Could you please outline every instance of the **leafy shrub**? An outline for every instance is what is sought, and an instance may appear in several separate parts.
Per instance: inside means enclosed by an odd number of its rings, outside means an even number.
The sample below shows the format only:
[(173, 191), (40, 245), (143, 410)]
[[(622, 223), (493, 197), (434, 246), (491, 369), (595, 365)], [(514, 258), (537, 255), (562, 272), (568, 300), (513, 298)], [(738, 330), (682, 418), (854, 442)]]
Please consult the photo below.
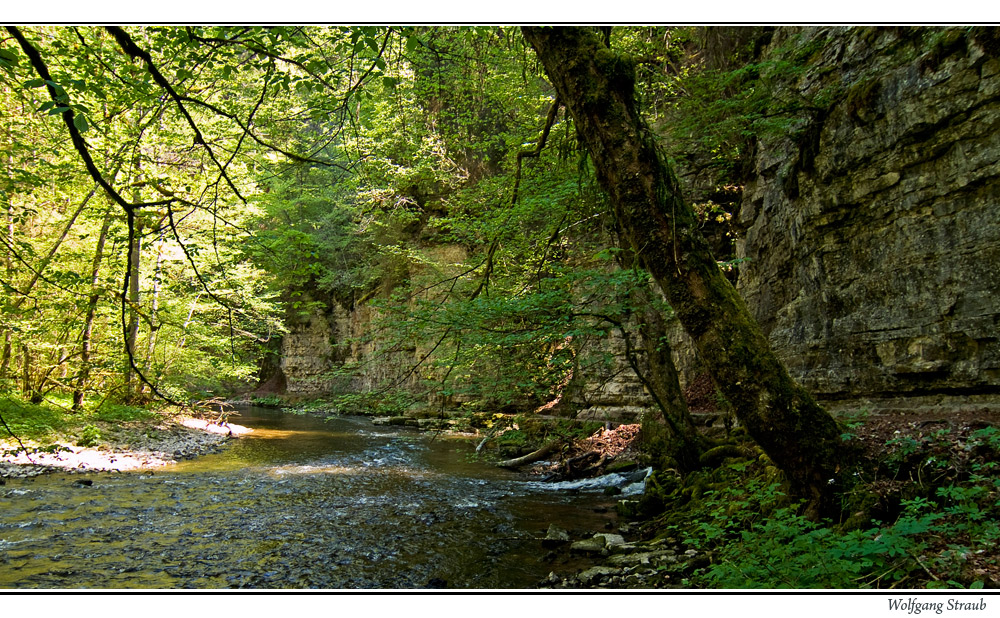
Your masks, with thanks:
[(100, 431), (96, 426), (89, 424), (82, 429), (76, 442), (77, 446), (88, 447), (97, 445), (101, 437)]
[[(768, 483), (754, 461), (738, 462), (702, 475), (701, 487), (713, 487), (688, 504), (686, 519), (671, 529), (692, 547), (712, 552), (712, 564), (694, 573), (691, 582), (698, 586), (732, 588), (792, 588), (983, 587), (985, 574), (995, 569), (1000, 527), (996, 520), (1000, 514), (1000, 480), (997, 476), (1000, 430), (991, 427), (973, 432), (960, 448), (947, 428), (925, 435), (899, 434), (889, 442), (882, 471), (913, 473), (911, 480), (890, 480), (866, 487), (868, 492), (895, 486), (900, 505), (885, 522), (873, 519), (843, 526), (809, 521), (800, 515), (796, 504), (789, 504), (777, 483)], [(697, 480), (688, 479), (688, 490), (695, 497)], [(744, 478), (727, 474), (726, 468), (744, 474)]]

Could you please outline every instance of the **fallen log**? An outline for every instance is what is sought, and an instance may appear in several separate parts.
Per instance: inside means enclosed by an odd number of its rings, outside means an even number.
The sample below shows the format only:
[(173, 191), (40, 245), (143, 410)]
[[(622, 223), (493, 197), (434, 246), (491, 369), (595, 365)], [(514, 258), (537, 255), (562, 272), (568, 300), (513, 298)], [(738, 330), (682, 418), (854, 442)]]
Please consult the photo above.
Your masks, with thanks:
[(520, 457), (506, 460), (497, 463), (497, 467), (510, 468), (517, 468), (543, 459), (556, 450), (562, 444), (562, 440), (557, 440), (548, 444), (537, 450)]

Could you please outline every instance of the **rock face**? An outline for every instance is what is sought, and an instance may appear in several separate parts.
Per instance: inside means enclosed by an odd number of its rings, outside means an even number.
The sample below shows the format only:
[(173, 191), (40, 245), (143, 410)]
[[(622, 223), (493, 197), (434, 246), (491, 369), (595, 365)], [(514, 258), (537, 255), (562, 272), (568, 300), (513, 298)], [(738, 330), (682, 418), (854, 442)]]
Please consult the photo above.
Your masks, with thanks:
[[(655, 405), (644, 385), (635, 373), (627, 359), (625, 342), (619, 331), (615, 329), (609, 332), (604, 338), (579, 345), (578, 367), (579, 375), (575, 376), (566, 392), (565, 403), (577, 412), (576, 418), (589, 421), (636, 422), (641, 420), (643, 413), (652, 409)], [(680, 386), (684, 390), (695, 378), (699, 367), (693, 344), (677, 320), (672, 320), (666, 325), (673, 361), (678, 370)], [(649, 372), (641, 340), (638, 334), (632, 334), (632, 345), (640, 371)]]
[[(830, 405), (843, 401), (957, 397), (963, 401), (984, 401), (1000, 392), (1000, 39), (992, 28), (778, 28), (763, 60), (795, 58), (805, 69), (776, 96), (809, 102), (808, 111), (783, 134), (760, 139), (753, 178), (746, 186), (738, 218), (744, 236), (736, 248), (742, 264), (737, 286), (792, 375)], [(290, 394), (312, 394), (337, 388), (364, 392), (386, 377), (401, 375), (422, 355), (421, 342), (337, 382), (326, 373), (333, 365), (366, 356), (365, 344), (347, 342), (364, 333), (373, 311), (363, 304), (350, 312), (337, 308), (299, 323), (283, 340), (281, 366)], [(587, 419), (632, 421), (652, 404), (625, 359), (623, 342), (613, 334), (594, 345), (593, 354), (612, 361), (588, 364), (567, 391), (565, 402)], [(695, 379), (695, 355), (676, 324), (671, 339), (683, 386)]]
[(315, 312), (310, 317), (291, 327), (286, 335), (282, 338), (280, 368), (285, 380), (286, 393), (297, 395), (319, 393), (327, 391), (333, 386), (332, 380), (327, 374), (331, 368), (331, 363), (336, 339), (329, 320), (324, 313)]
[[(332, 298), (323, 298), (322, 309), (290, 320), (289, 331), (281, 338), (279, 370), (270, 380), (275, 386), (274, 391), (294, 396), (308, 396), (334, 393), (369, 392), (389, 382), (397, 382), (400, 387), (415, 386), (420, 379), (413, 369), (427, 353), (433, 342), (417, 341), (399, 346), (393, 351), (379, 354), (373, 360), (373, 353), (379, 348), (379, 341), (371, 336), (372, 325), (378, 320), (377, 309), (365, 302), (347, 309)], [(466, 257), (465, 248), (453, 245), (422, 247), (429, 260), (461, 264)], [(407, 275), (411, 280), (424, 275), (420, 266), (413, 266)], [(312, 292), (307, 292), (301, 300), (308, 302), (315, 301)], [(339, 371), (351, 364), (359, 365), (348, 371)]]
[[(347, 363), (365, 362), (376, 345), (370, 341), (365, 341), (364, 337), (374, 318), (372, 308), (364, 304), (350, 312), (332, 301), (325, 311), (316, 311), (306, 318), (298, 320), (281, 339), (280, 369), (284, 386), (283, 392), (295, 396), (307, 396), (337, 392), (365, 392), (373, 389), (383, 382), (405, 374), (416, 360), (419, 351), (416, 346), (381, 356), (378, 362), (366, 362), (361, 369), (344, 374), (335, 371)], [(415, 379), (411, 378), (402, 385), (415, 383)]]
[(763, 140), (756, 159), (756, 178), (747, 187), (739, 218), (746, 231), (739, 255), (748, 259), (740, 272), (739, 289), (794, 377), (821, 397), (851, 399), (945, 394), (969, 396), (1000, 392), (1000, 105), (1000, 45), (992, 29), (935, 29), (814, 28), (777, 30), (770, 49), (815, 49), (807, 71), (791, 88), (809, 100), (834, 91), (833, 104), (814, 115), (789, 135)]

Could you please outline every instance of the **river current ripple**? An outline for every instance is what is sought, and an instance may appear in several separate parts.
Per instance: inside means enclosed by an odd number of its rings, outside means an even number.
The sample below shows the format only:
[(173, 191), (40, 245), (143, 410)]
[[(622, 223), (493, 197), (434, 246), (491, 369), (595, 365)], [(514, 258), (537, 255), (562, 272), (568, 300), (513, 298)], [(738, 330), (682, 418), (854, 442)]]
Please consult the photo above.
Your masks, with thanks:
[(330, 421), (252, 408), (234, 421), (256, 429), (224, 451), (150, 473), (60, 475), (10, 480), (0, 490), (0, 588), (383, 588), (390, 589), (438, 586), (487, 589), (531, 587), (552, 570), (579, 568), (582, 563), (548, 563), (538, 540), (550, 522), (581, 534), (613, 524), (613, 510), (601, 493), (560, 494), (472, 459), (473, 442), (396, 428), (373, 427), (367, 418), (337, 418)]

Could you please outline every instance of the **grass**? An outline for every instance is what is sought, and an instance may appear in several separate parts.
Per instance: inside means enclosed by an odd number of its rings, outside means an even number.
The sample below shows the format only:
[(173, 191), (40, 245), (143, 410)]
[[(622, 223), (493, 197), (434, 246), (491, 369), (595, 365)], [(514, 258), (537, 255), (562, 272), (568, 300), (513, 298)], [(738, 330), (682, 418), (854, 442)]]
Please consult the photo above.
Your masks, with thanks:
[(77, 413), (69, 413), (70, 401), (68, 397), (53, 396), (50, 402), (31, 404), (6, 393), (0, 393), (0, 414), (7, 426), (0, 426), (0, 441), (14, 441), (14, 437), (41, 443), (49, 443), (59, 440), (97, 442), (97, 436), (125, 423), (155, 420), (161, 416), (151, 409), (106, 403), (98, 406), (96, 400)]

